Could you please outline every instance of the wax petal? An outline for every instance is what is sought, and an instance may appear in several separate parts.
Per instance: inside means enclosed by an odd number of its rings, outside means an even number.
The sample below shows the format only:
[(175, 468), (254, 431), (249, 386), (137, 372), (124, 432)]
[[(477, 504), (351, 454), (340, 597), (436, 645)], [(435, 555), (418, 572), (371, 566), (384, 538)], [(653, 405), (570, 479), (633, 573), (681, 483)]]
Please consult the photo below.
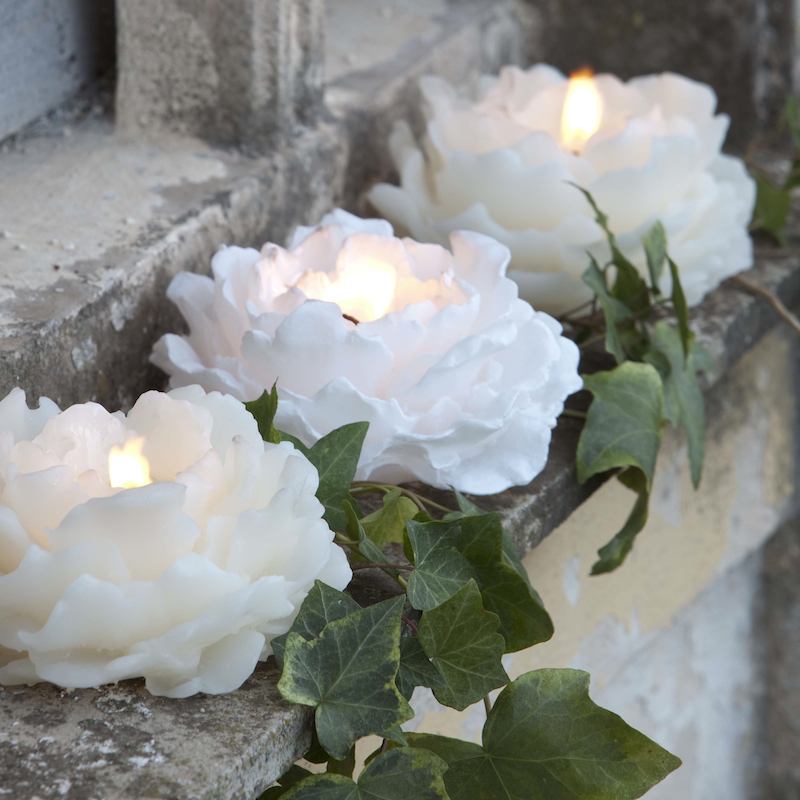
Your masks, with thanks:
[(7, 396), (0, 401), (0, 430), (11, 432), (15, 441), (32, 440), (41, 432), (48, 420), (59, 413), (59, 408), (53, 401), (47, 398), (40, 398), (38, 409), (29, 409), (26, 402), (26, 395), (24, 391), (15, 387)]
[[(264, 444), (253, 416), (235, 398), (188, 385), (168, 395), (152, 392), (140, 398), (129, 415), (109, 413), (95, 404), (75, 406), (46, 420), (41, 412), (27, 413), (21, 391), (0, 404), (11, 417), (10, 428), (0, 432), (0, 475), (4, 488), (0, 505), (0, 683), (11, 685), (46, 680), (67, 688), (96, 686), (142, 676), (151, 692), (176, 697), (236, 690), (251, 673), (259, 658), (266, 658), (272, 637), (288, 630), (306, 594), (320, 576), (342, 590), (353, 574), (322, 517), (323, 507), (315, 495), (319, 478), (313, 465), (289, 443)], [(136, 436), (144, 437), (143, 453), (149, 460), (154, 483), (127, 489), (110, 487), (108, 465), (111, 448)], [(243, 281), (241, 258), (239, 254), (230, 268)], [(15, 441), (15, 433), (35, 438)]]
[(55, 529), (48, 533), (50, 548), (55, 552), (66, 549), (85, 541), (109, 541), (114, 543), (122, 555), (134, 580), (155, 579), (178, 558), (190, 552), (199, 533), (196, 523), (182, 511), (186, 488), (177, 483), (155, 483), (148, 486), (128, 489), (108, 498), (94, 498), (74, 508)]
[[(346, 319), (338, 305), (312, 298), (297, 305), (284, 305), (285, 297), (257, 289), (243, 301), (236, 288), (218, 287), (214, 297), (235, 298), (248, 309), (251, 328), (241, 337), (241, 365), (231, 364), (231, 381), (243, 370), (268, 391), (277, 378), (279, 401), (275, 425), (309, 445), (337, 428), (352, 422), (370, 423), (356, 474), (357, 479), (422, 480), (438, 487), (462, 486), (459, 473), (468, 462), (469, 491), (493, 492), (533, 477), (545, 464), (551, 428), (566, 396), (580, 388), (574, 345), (563, 346), (560, 325), (535, 314), (506, 275), (511, 253), (503, 244), (477, 232), (450, 232), (470, 215), (490, 215), (485, 205), (473, 205), (459, 217), (435, 222), (451, 249), (392, 236), (386, 225), (336, 212), (314, 231), (301, 230), (289, 252), (271, 244), (263, 248), (259, 268), (263, 285), (298, 277), (293, 296), (324, 297), (326, 286), (371, 264), (394, 274), (394, 293), (377, 319)], [(267, 469), (261, 462), (279, 458), (267, 445), (260, 453), (237, 440), (225, 459), (226, 481), (236, 488), (208, 514), (226, 518), (250, 509), (275, 508), (287, 480), (263, 482), (261, 472), (278, 475), (277, 462)], [(236, 524), (212, 520), (196, 548), (220, 564), (246, 575), (283, 552), (268, 534), (259, 539), (256, 514)], [(584, 244), (597, 242), (598, 225), (584, 215), (586, 200), (578, 193), (565, 193), (573, 212), (556, 230), (533, 234), (549, 238), (550, 247), (574, 250), (575, 273), (580, 274)], [(544, 180), (543, 215), (563, 188), (566, 167), (529, 167), (519, 189), (519, 202)], [(496, 156), (464, 155), (486, 179), (498, 168), (518, 169), (522, 163), (518, 152)], [(504, 446), (515, 452), (509, 468), (490, 466), (483, 490), (476, 489), (480, 452), (500, 448), (488, 464), (502, 464)], [(155, 360), (169, 371), (173, 385), (189, 381), (184, 357), (169, 364), (168, 348), (158, 347)], [(527, 425), (532, 429), (521, 448), (511, 446), (501, 433)], [(296, 465), (291, 484), (307, 480)], [(249, 562), (243, 554), (260, 551), (265, 555)], [(434, 81), (428, 88), (434, 95), (442, 87)], [(193, 368), (192, 375), (203, 381), (202, 370)], [(456, 183), (450, 188), (459, 195), (464, 188)], [(530, 230), (508, 234), (528, 238)], [(460, 107), (457, 98), (447, 95), (454, 108)], [(294, 516), (304, 516), (294, 502)]]
[(754, 184), (740, 161), (720, 154), (730, 121), (726, 115), (716, 113), (717, 98), (711, 87), (671, 73), (632, 79), (625, 84), (613, 75), (596, 75), (594, 84), (601, 101), (600, 127), (576, 155), (561, 145), (561, 126), (568, 89), (567, 77), (545, 64), (523, 70), (505, 66), (498, 77), (483, 76), (472, 95), (464, 96), (442, 78), (424, 78), (419, 82), (425, 101), (426, 137), (418, 143), (405, 120), (398, 122), (390, 138), (390, 151), (400, 176), (400, 187), (378, 184), (368, 194), (369, 201), (400, 231), (423, 241), (445, 244), (448, 234), (461, 228), (484, 233), (511, 249), (509, 276), (520, 284), (520, 295), (537, 309), (560, 315), (583, 302), (590, 294), (579, 278), (588, 265), (587, 250), (601, 261), (608, 256), (603, 232), (593, 221), (593, 213), (571, 182), (590, 190), (606, 215), (627, 258), (647, 277), (647, 264), (640, 237), (658, 220), (668, 229), (670, 254), (679, 266), (690, 305), (695, 305), (725, 278), (752, 265), (752, 244), (747, 230), (755, 201)]

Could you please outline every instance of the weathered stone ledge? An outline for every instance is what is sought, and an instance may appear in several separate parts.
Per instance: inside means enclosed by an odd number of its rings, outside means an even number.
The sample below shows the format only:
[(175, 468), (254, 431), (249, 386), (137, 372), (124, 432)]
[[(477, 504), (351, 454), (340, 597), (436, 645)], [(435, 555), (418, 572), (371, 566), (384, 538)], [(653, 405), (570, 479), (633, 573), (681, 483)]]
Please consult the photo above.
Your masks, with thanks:
[(262, 666), (237, 692), (213, 697), (200, 695), (179, 701), (151, 696), (144, 688), (144, 681), (125, 681), (116, 686), (66, 692), (44, 683), (33, 687), (0, 687), (0, 796), (21, 800), (36, 798), (67, 798), (71, 800), (103, 800), (155, 798), (211, 800), (218, 798), (254, 798), (311, 744), (311, 709), (284, 703), (277, 690), (278, 671), (271, 662)]

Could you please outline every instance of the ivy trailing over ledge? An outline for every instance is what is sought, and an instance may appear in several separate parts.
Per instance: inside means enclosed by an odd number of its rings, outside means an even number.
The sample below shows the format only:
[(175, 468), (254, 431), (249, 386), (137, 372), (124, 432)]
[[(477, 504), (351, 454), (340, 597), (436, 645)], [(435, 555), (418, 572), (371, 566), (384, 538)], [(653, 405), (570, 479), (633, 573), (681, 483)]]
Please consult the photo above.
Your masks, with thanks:
[[(650, 494), (663, 431), (668, 424), (685, 429), (693, 484), (699, 487), (704, 459), (705, 419), (704, 401), (697, 374), (713, 367), (714, 362), (707, 350), (696, 340), (688, 325), (688, 310), (677, 265), (668, 257), (666, 232), (659, 221), (643, 239), (650, 281), (646, 281), (619, 249), (606, 217), (589, 193), (582, 189), (608, 239), (611, 259), (601, 267), (593, 257), (582, 279), (594, 293), (590, 314), (582, 305), (583, 317), (567, 314), (562, 320), (573, 328), (582, 349), (601, 342), (617, 363), (615, 368), (584, 376), (584, 387), (593, 395), (576, 453), (579, 482), (610, 470), (618, 470), (618, 480), (638, 496), (623, 528), (599, 552), (591, 574), (601, 574), (615, 570), (622, 564), (647, 520)], [(670, 276), (671, 294), (665, 298), (660, 288), (666, 269)], [(664, 314), (671, 312), (674, 324)]]
[[(456, 491), (453, 510), (404, 487), (353, 482), (367, 423), (344, 425), (309, 447), (273, 428), (278, 396), (276, 388), (248, 406), (267, 441), (290, 440), (316, 465), (320, 475), (319, 497), (338, 543), (348, 550), (354, 570), (382, 570), (397, 583), (397, 595), (362, 608), (350, 595), (317, 582), (308, 595), (289, 631), (271, 642), (281, 676), (277, 689), (287, 701), (314, 708), (315, 738), (306, 760), (326, 768), (318, 775), (295, 765), (261, 796), (263, 800), (505, 800), (526, 796), (540, 800), (569, 795), (587, 800), (627, 800), (639, 797), (680, 765), (680, 761), (612, 713), (595, 705), (588, 695), (589, 675), (570, 669), (538, 669), (511, 680), (503, 667), (502, 656), (546, 642), (553, 634), (552, 621), (530, 581), (498, 513), (485, 513)], [(482, 700), (488, 712), (481, 745), (441, 736), (404, 733), (400, 726), (414, 715), (408, 701), (417, 685), (431, 689), (438, 701), (459, 711)], [(374, 733), (383, 738), (383, 745), (367, 759), (367, 767), (354, 779), (356, 741)], [(382, 508), (365, 516), (357, 498), (370, 493), (382, 494)], [(489, 696), (496, 689), (502, 689), (493, 708)]]

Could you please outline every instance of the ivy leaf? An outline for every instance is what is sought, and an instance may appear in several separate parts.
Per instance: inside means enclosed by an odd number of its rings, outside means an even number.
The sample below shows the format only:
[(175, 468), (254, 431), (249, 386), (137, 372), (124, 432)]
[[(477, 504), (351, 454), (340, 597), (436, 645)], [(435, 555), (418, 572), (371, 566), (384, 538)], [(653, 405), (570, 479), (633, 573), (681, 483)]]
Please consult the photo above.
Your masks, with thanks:
[(350, 486), (354, 477), (364, 440), (369, 426), (369, 422), (357, 422), (340, 427), (319, 440), (310, 448), (305, 447), (296, 437), (280, 432), (281, 440), (289, 441), (309, 459), (319, 472), (319, 487), (317, 491), (317, 497), (325, 508), (324, 518), (334, 531), (342, 531), (346, 527), (347, 517), (342, 507), (343, 501), (350, 499)]
[(351, 778), (354, 772), (356, 759), (355, 754), (355, 746), (353, 746), (345, 759), (340, 761), (330, 758), (327, 765), (327, 773), (339, 775)]
[(513, 542), (503, 529), (502, 520), (498, 513), (462, 518), (458, 549), (474, 569), (482, 596), (484, 608), (497, 615), (500, 621), (500, 634), (505, 638), (505, 652), (515, 652), (550, 639), (553, 634), (553, 623), (538, 594), (533, 590)]
[[(693, 485), (697, 488), (701, 480), (704, 458), (705, 430), (705, 405), (702, 391), (698, 382), (696, 361), (704, 363), (707, 351), (699, 345), (691, 344), (689, 359), (685, 358), (679, 335), (667, 322), (662, 320), (656, 324), (653, 337), (653, 347), (667, 359), (669, 367), (668, 372), (661, 372), (664, 387), (666, 416), (673, 426), (683, 426), (686, 432)], [(696, 357), (694, 347), (698, 347)]]
[(443, 687), (447, 685), (435, 665), (430, 661), (417, 637), (401, 637), (400, 644), (400, 657), (399, 668), (396, 682), (399, 690), (406, 700), (410, 700), (415, 686), (423, 686), (431, 689)]
[(460, 529), (458, 523), (435, 522), (421, 523), (409, 520), (406, 525), (407, 534), (413, 549), (415, 568), (408, 579), (408, 599), (412, 606), (418, 610), (427, 611), (435, 608), (459, 591), (475, 574), (467, 559), (460, 553), (456, 546)]
[(575, 183), (570, 183), (583, 194), (589, 203), (595, 215), (595, 220), (602, 229), (612, 247), (615, 247), (615, 238), (608, 225), (608, 216), (601, 211), (595, 201), (591, 193), (587, 190)]
[(631, 318), (632, 312), (624, 303), (611, 295), (608, 289), (605, 276), (594, 258), (590, 255), (591, 262), (589, 268), (582, 274), (582, 280), (596, 295), (604, 314), (606, 326), (605, 349), (615, 357), (618, 363), (623, 363), (626, 359), (625, 350), (619, 333), (618, 326)]
[(587, 800), (633, 800), (640, 797), (680, 765), (680, 760), (625, 723), (620, 717), (594, 704), (588, 694), (589, 674), (567, 669), (543, 669), (524, 674), (504, 689), (489, 714), (483, 730), (482, 745), (429, 734), (408, 734), (413, 746), (427, 749), (441, 757), (449, 765), (444, 780), (450, 800)]
[(651, 364), (627, 362), (611, 370), (584, 376), (584, 387), (594, 395), (579, 442), (577, 456), (578, 479), (582, 483), (594, 475), (615, 468), (633, 466), (638, 467), (645, 474), (649, 491), (653, 476), (664, 423), (664, 401), (662, 383), (658, 372)]
[(379, 755), (370, 762), (359, 776), (357, 782), (338, 775), (325, 774), (308, 777), (284, 796), (286, 800), (448, 800), (442, 776), (447, 768), (446, 763), (430, 751), (414, 748), (403, 747), (390, 750)]
[[(356, 512), (357, 504), (351, 499), (343, 502), (342, 506), (346, 517), (346, 532), (352, 541), (358, 541), (357, 551), (361, 558), (374, 563), (386, 563), (386, 557), (381, 548), (368, 537)], [(383, 570), (395, 578), (399, 575), (398, 570), (388, 569)]]
[(356, 740), (371, 733), (379, 733), (412, 717), (413, 713), (407, 702), (398, 692), (395, 683), (399, 662), (400, 619), (405, 598), (400, 596), (357, 611), (327, 625), (318, 638), (308, 642), (299, 634), (290, 632), (286, 644), (283, 673), (278, 685), (281, 695), (289, 702), (315, 707), (316, 728), (320, 744), (337, 760), (344, 760)]
[[(789, 192), (800, 186), (800, 157), (794, 157), (791, 168), (783, 187), (784, 191)], [(796, 143), (794, 147), (798, 147)]]
[(772, 234), (781, 246), (787, 246), (787, 239), (785, 229), (791, 202), (790, 192), (786, 188), (774, 186), (767, 178), (759, 177), (755, 179), (757, 184), (757, 195), (751, 228), (756, 229), (763, 229)]
[(591, 574), (595, 575), (607, 573), (616, 569), (621, 565), (633, 546), (635, 537), (642, 531), (647, 521), (649, 508), (649, 491), (645, 475), (639, 468), (631, 467), (618, 476), (619, 481), (628, 488), (636, 492), (638, 496), (633, 508), (623, 528), (605, 545), (598, 550), (599, 559), (592, 567)]
[(784, 118), (788, 124), (789, 130), (795, 150), (800, 150), (800, 112), (796, 98), (791, 96), (787, 99), (784, 111)]
[(507, 683), (508, 679), (501, 662), (504, 649), (504, 638), (496, 632), (499, 625), (498, 617), (483, 608), (480, 591), (473, 579), (458, 592), (437, 608), (423, 613), (419, 630), (419, 641), (446, 682), (446, 688), (434, 688), (434, 695), (440, 703), (461, 710), (483, 698), (489, 691)]
[[(617, 271), (617, 276), (612, 293), (613, 297), (622, 302), (632, 311), (639, 311), (648, 308), (650, 304), (649, 292), (646, 284), (635, 267), (622, 253), (617, 247), (616, 239), (609, 226), (609, 217), (600, 210), (591, 193), (577, 185), (572, 184), (584, 194), (592, 208), (596, 221), (604, 232), (611, 248), (612, 262)], [(592, 266), (597, 266), (596, 261), (590, 256), (592, 260)]]
[(694, 337), (688, 325), (688, 307), (680, 280), (679, 269), (672, 259), (669, 259), (669, 263), (672, 281), (672, 294), (671, 298), (678, 323), (680, 335), (680, 340), (682, 344), (685, 356), (687, 360), (690, 354), (692, 341)]
[(368, 537), (380, 546), (386, 543), (402, 543), (406, 521), (415, 517), (419, 510), (416, 504), (411, 500), (403, 495), (400, 489), (393, 489), (384, 496), (382, 508), (365, 517), (360, 520)]
[(331, 587), (317, 580), (302, 603), (298, 614), (288, 632), (272, 640), (272, 650), (279, 668), (283, 669), (284, 653), (287, 639), (290, 633), (297, 633), (308, 642), (317, 638), (328, 623), (343, 618), (361, 608), (350, 596)]
[(280, 433), (275, 428), (273, 423), (278, 407), (277, 380), (269, 393), (265, 390), (257, 400), (245, 403), (245, 407), (254, 417), (258, 425), (259, 432), (263, 440), (277, 445), (282, 441)]
[(664, 423), (664, 391), (659, 373), (651, 364), (627, 362), (613, 370), (584, 377), (584, 386), (595, 395), (578, 445), (577, 462), (579, 482), (583, 482), (594, 475), (614, 468), (629, 467), (619, 477), (622, 483), (637, 492), (638, 499), (626, 523), (610, 542), (599, 550), (600, 560), (593, 566), (592, 575), (607, 572), (619, 567), (632, 547), (635, 536), (642, 530), (647, 519), (649, 496)]
[(646, 283), (635, 266), (612, 243), (612, 262), (617, 271), (617, 275), (612, 292), (613, 297), (621, 301), (633, 312), (644, 312), (650, 307), (650, 294)]
[(287, 441), (293, 444), (294, 447), (307, 457), (309, 457), (310, 449), (300, 440), (296, 437), (283, 431), (278, 431), (281, 441)]
[(458, 508), (465, 516), (479, 516), (486, 513), (474, 503), (468, 499), (460, 492), (456, 489), (453, 489), (456, 499)]
[(378, 736), (401, 746), (407, 746), (407, 741), (404, 733), (400, 726), (400, 722), (385, 730), (377, 732)]
[(647, 262), (653, 294), (660, 295), (659, 285), (667, 255), (667, 236), (663, 225), (659, 220), (642, 240)]
[(285, 797), (286, 793), (294, 786), (306, 778), (313, 774), (309, 771), (297, 765), (293, 765), (278, 780), (278, 786), (274, 786), (266, 790), (257, 800), (276, 800), (281, 797)]

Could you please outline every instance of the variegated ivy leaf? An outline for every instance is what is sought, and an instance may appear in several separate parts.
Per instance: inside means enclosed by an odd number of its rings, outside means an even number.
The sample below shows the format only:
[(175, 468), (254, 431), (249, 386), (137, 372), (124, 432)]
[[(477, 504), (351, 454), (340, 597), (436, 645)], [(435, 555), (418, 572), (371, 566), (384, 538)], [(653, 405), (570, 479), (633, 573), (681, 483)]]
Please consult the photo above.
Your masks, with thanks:
[(618, 716), (594, 704), (588, 695), (589, 677), (587, 673), (565, 669), (543, 669), (525, 674), (503, 689), (489, 715), (483, 730), (482, 745), (430, 734), (408, 734), (412, 746), (429, 750), (442, 758), (449, 765), (444, 780), (450, 800), (620, 800), (633, 800), (640, 797), (680, 765), (681, 761), (628, 725)]
[(426, 750), (404, 747), (380, 754), (370, 762), (355, 781), (339, 775), (324, 774), (307, 777), (283, 796), (284, 800), (448, 800), (443, 781), (443, 775), (448, 766), (437, 756)]
[(437, 608), (423, 613), (419, 630), (419, 641), (445, 681), (446, 686), (434, 689), (434, 694), (439, 702), (460, 710), (480, 700), (492, 690), (509, 681), (501, 662), (505, 640), (497, 633), (499, 617), (484, 609), (479, 589), (474, 580), (470, 580), (460, 591)]
[(407, 702), (398, 691), (395, 682), (400, 657), (399, 638), (404, 597), (397, 597), (360, 610), (329, 623), (318, 637), (309, 642), (297, 633), (290, 633), (286, 642), (283, 673), (277, 687), (286, 701), (314, 707), (316, 728), (320, 744), (335, 760), (344, 760), (355, 741), (369, 734), (382, 732), (412, 717), (413, 713)]

